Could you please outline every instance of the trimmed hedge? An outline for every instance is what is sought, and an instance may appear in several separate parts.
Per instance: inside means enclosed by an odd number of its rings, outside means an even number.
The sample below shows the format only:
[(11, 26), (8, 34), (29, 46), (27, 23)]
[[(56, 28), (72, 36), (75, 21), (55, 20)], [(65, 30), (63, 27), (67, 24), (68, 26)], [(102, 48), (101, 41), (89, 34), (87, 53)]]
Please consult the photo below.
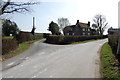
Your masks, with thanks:
[(111, 47), (114, 54), (118, 53), (117, 52), (118, 42), (118, 37), (120, 36), (116, 35), (108, 35), (108, 42)]
[(18, 47), (16, 39), (11, 39), (3, 38), (2, 41), (2, 55), (3, 55), (11, 51), (16, 49)]
[(42, 39), (43, 37), (43, 33), (35, 33), (33, 36), (30, 32), (26, 32), (20, 31), (18, 35), (16, 37), (17, 40), (19, 44), (20, 43), (33, 40)]
[(47, 35), (46, 41), (47, 43), (60, 44), (67, 44), (75, 42), (85, 41), (85, 40), (98, 39), (107, 38), (106, 34), (105, 36), (92, 35), (88, 36), (66, 36), (58, 35), (60, 36), (56, 35), (49, 35), (48, 37)]

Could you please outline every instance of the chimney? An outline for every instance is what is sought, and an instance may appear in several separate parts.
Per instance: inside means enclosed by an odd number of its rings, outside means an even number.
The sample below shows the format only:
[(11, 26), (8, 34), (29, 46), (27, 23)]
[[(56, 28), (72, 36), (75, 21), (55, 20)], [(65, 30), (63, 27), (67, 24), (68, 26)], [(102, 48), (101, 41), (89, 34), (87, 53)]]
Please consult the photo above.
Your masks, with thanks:
[(90, 27), (90, 21), (88, 21), (88, 27)]
[(79, 23), (79, 20), (77, 20), (77, 23)]
[(79, 20), (78, 19), (76, 25), (79, 24)]
[(35, 31), (36, 27), (35, 29), (35, 17), (33, 17), (33, 27), (31, 32), (34, 36)]

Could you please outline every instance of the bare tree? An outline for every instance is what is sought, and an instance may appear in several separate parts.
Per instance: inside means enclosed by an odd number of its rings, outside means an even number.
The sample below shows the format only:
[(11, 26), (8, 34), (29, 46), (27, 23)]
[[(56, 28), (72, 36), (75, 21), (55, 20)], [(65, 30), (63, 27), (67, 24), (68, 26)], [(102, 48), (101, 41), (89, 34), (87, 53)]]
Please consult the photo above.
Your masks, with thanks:
[(95, 30), (98, 30), (100, 35), (103, 35), (103, 33), (108, 26), (108, 22), (106, 22), (106, 17), (104, 15), (98, 14), (96, 15), (95, 16), (93, 19), (94, 22), (92, 26), (95, 28), (97, 29)]
[(70, 25), (69, 20), (66, 18), (58, 18), (58, 23), (60, 27), (61, 32), (63, 33), (64, 26), (65, 27), (67, 26)]
[(11, 2), (11, 0), (7, 0), (6, 2), (4, 1), (0, 1), (0, 15), (4, 14), (5, 13), (12, 13), (16, 12), (20, 13), (28, 11), (30, 11), (30, 7), (29, 6), (36, 4), (38, 4), (38, 2), (31, 2), (33, 1), (29, 2), (24, 2), (26, 3), (22, 2)]

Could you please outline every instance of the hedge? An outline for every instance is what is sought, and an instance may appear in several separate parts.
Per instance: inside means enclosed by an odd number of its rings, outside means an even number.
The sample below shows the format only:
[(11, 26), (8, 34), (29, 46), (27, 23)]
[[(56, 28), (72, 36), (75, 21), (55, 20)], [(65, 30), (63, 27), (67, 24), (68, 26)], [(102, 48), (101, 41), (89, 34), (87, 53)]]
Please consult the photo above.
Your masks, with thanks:
[(55, 35), (49, 35), (48, 37), (47, 35), (46, 41), (47, 43), (60, 44), (67, 44), (75, 42), (83, 41), (87, 40), (96, 39), (107, 38), (106, 34), (105, 36), (92, 35), (88, 36), (89, 35), (84, 36), (80, 35), (82, 36), (69, 36)]
[(2, 55), (3, 55), (11, 51), (16, 49), (18, 47), (16, 39), (11, 39), (3, 38), (2, 41)]
[(118, 37), (120, 37), (116, 34), (117, 35), (108, 35), (108, 42), (111, 47), (114, 54), (118, 53), (117, 52), (118, 42)]
[(43, 33), (35, 33), (33, 36), (30, 32), (26, 32), (20, 31), (18, 35), (16, 37), (17, 40), (19, 44), (20, 43), (33, 40), (42, 39), (43, 37)]

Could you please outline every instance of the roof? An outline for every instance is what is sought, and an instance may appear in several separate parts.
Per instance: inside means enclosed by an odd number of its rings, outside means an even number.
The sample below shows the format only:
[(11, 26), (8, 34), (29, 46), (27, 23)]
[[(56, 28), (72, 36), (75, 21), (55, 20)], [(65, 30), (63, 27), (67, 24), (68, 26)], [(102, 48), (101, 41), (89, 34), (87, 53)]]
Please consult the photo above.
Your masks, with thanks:
[(85, 28), (90, 28), (89, 24), (88, 23), (84, 23), (77, 21), (77, 22), (76, 25), (75, 25), (70, 25), (65, 27), (69, 27), (72, 28), (76, 27), (77, 24), (78, 25), (80, 26), (78, 27)]
[(70, 25), (65, 27), (71, 27), (72, 28), (76, 26), (74, 25)]
[(87, 24), (89, 23), (85, 23), (79, 22), (80, 27), (85, 28), (89, 28), (91, 27)]

